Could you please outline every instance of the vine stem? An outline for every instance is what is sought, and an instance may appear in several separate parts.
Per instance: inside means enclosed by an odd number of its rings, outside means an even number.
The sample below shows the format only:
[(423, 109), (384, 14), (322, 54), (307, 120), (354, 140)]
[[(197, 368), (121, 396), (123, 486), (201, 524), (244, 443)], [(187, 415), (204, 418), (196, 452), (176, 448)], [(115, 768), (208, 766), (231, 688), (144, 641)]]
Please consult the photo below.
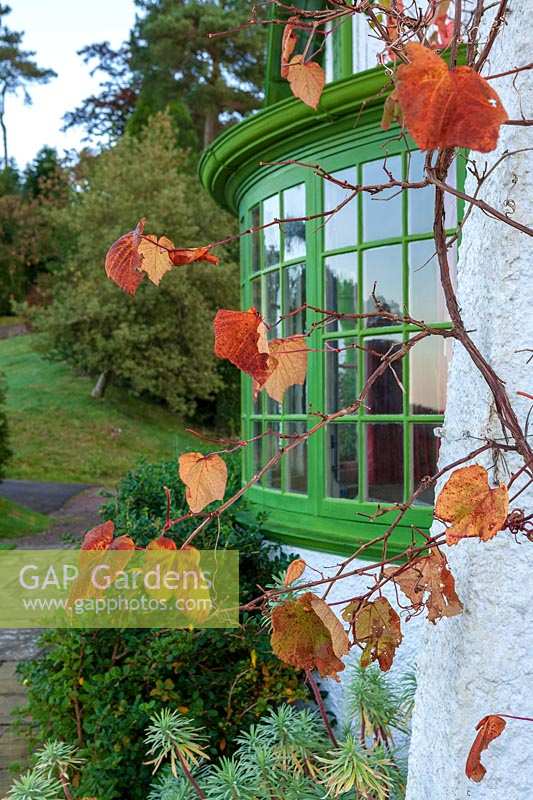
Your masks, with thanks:
[(338, 747), (338, 742), (332, 729), (318, 685), (310, 669), (305, 671), (307, 681), (311, 687), (316, 702), (329, 737), (334, 747)]
[(191, 785), (194, 791), (200, 800), (206, 800), (206, 796), (193, 776), (189, 768), (185, 759), (178, 749), (177, 754), (181, 767), (186, 778)]

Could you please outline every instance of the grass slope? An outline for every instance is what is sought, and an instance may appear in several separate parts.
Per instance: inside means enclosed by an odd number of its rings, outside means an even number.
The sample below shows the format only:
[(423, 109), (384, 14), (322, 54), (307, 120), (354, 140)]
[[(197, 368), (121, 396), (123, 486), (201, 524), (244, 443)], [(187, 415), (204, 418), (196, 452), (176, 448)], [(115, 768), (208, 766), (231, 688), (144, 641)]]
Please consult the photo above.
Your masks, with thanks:
[(193, 438), (184, 432), (179, 419), (166, 409), (130, 396), (125, 390), (110, 387), (103, 400), (93, 400), (90, 395), (94, 380), (75, 375), (66, 364), (48, 362), (31, 349), (31, 336), (21, 336), (0, 341), (0, 370), (7, 378), (7, 411), (14, 457), (8, 467), (8, 478), (70, 482), (86, 482), (111, 486), (144, 455), (149, 461), (172, 457), (191, 445)]
[(49, 527), (50, 521), (47, 516), (22, 507), (3, 498), (0, 498), (0, 539), (14, 539), (20, 536), (30, 535), (44, 531)]

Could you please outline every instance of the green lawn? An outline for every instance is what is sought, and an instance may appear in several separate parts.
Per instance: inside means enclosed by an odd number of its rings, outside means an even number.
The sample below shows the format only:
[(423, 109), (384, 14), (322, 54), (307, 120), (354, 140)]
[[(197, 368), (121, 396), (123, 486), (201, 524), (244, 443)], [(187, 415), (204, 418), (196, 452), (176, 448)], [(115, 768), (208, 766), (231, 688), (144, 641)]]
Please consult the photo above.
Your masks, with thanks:
[(89, 394), (95, 381), (77, 375), (65, 364), (48, 362), (31, 349), (31, 336), (21, 336), (0, 341), (0, 370), (8, 378), (7, 407), (14, 458), (8, 466), (8, 478), (72, 482), (87, 482), (111, 486), (143, 456), (152, 461), (174, 456), (196, 440), (185, 432), (179, 419), (166, 409), (130, 396), (124, 390), (110, 387), (104, 399), (94, 401)]
[(42, 514), (37, 513), (1, 498), (0, 499), (0, 540), (11, 539), (44, 531), (49, 527), (50, 521), (48, 517)]

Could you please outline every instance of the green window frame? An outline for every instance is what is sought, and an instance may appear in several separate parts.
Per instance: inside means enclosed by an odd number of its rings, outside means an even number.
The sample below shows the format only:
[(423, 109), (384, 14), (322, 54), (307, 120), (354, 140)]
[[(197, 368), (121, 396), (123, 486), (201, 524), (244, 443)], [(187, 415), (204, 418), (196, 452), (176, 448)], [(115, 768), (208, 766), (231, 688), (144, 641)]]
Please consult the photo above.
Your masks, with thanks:
[[(399, 372), (387, 384), (387, 390), (372, 397), (375, 409), (363, 408), (311, 436), (305, 448), (299, 447), (282, 458), (280, 468), (249, 490), (250, 501), (268, 513), (267, 528), (275, 539), (331, 552), (347, 553), (385, 529), (395, 516), (390, 512), (370, 521), (380, 505), (388, 506), (407, 497), (424, 461), (431, 462), (431, 452), (413, 460), (412, 442), (415, 438), (420, 450), (434, 440), (427, 432), (442, 425), (444, 407), (426, 404), (431, 392), (424, 380), (426, 368), (437, 356), (429, 351), (416, 365), (416, 347), (412, 356), (402, 359)], [(403, 307), (420, 307), (420, 297), (432, 297), (428, 268), (435, 269), (434, 262), (425, 263), (432, 240), (429, 214), (431, 189), (403, 191), (387, 202), (375, 200), (360, 194), (343, 210), (342, 227), (335, 215), (329, 223), (305, 221), (305, 256), (286, 252), (287, 230), (279, 233), (279, 258), (275, 264), (267, 258), (263, 241), (272, 242), (273, 234), (264, 232), (242, 241), (242, 307), (257, 306), (270, 325), (274, 320), (267, 286), (279, 285), (278, 307), (282, 314), (291, 310), (286, 276), (305, 260), (305, 298), (310, 305), (325, 308), (332, 269), (326, 266), (336, 261), (353, 265), (353, 287), (345, 280), (337, 294), (338, 310), (364, 312), (374, 262), (388, 269), (394, 252), (396, 300)], [(254, 403), (250, 379), (244, 377), (242, 385), (243, 438), (249, 439), (270, 429), (291, 434), (314, 424), (318, 418), (310, 412), (326, 410), (332, 382), (327, 380), (326, 360), (343, 361), (351, 388), (359, 393), (365, 380), (365, 361), (377, 357), (360, 348), (378, 342), (378, 354), (394, 339), (403, 342), (418, 329), (411, 325), (381, 325), (359, 320), (352, 324), (345, 320), (339, 328), (316, 328), (308, 339), (310, 348), (305, 407), (296, 389), (280, 408), (262, 392)], [(288, 216), (285, 209), (288, 189), (303, 185), (306, 193), (305, 216), (328, 210), (329, 184), (307, 170), (291, 166), (273, 171), (253, 184), (241, 201), (243, 227), (266, 222), (273, 197), (279, 197), (279, 217)], [(349, 169), (359, 184), (386, 158), (396, 177), (411, 175), (421, 155), (401, 141), (392, 141), (376, 130), (356, 147), (353, 142), (312, 157), (331, 173)], [(427, 530), (433, 517), (430, 497), (426, 503), (410, 509), (392, 539), (391, 552), (404, 546), (413, 534), (414, 526)], [(245, 479), (249, 479), (273, 452), (277, 440), (266, 435), (243, 451)], [(395, 459), (401, 458), (402, 476), (393, 470), (390, 484), (378, 484), (386, 447)], [(351, 241), (332, 235), (348, 228), (346, 208), (351, 212), (356, 234)], [(275, 328), (275, 336), (300, 332), (292, 319)], [(351, 447), (355, 458), (332, 462), (332, 453), (347, 453)], [(305, 324), (306, 331), (321, 316), (308, 309)], [(352, 349), (322, 352), (340, 339)], [(450, 325), (446, 318), (424, 320), (442, 329)], [(462, 164), (458, 164), (457, 183), (463, 181)], [(446, 341), (437, 336), (428, 340), (440, 346)], [(384, 209), (376, 215), (373, 205), (381, 203)], [(456, 212), (458, 219), (463, 209), (457, 203)], [(356, 452), (353, 448), (354, 437), (360, 443)], [(412, 257), (417, 250), (425, 257)], [(370, 448), (373, 466), (369, 468)]]

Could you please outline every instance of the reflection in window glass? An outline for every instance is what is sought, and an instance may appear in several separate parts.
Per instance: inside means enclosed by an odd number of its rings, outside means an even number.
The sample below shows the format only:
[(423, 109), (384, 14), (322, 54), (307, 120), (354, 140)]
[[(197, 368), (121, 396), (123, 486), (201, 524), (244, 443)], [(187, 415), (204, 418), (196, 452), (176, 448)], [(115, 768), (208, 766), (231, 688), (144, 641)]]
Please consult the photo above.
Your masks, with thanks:
[[(288, 313), (305, 305), (306, 301), (305, 270), (305, 264), (298, 264), (285, 268), (283, 271), (285, 298), (284, 313)], [(285, 329), (286, 335), (292, 335), (305, 332), (305, 309), (296, 314), (286, 319), (285, 322)]]
[(366, 463), (367, 467), (366, 500), (372, 502), (403, 502), (403, 425), (394, 423), (388, 424), (366, 424)]
[[(328, 251), (355, 245), (357, 241), (357, 206), (356, 197), (331, 216), (325, 219), (324, 227), (325, 247)], [(327, 180), (324, 180), (324, 211), (331, 211), (338, 207), (343, 200), (350, 196), (352, 190), (343, 188)], [(355, 168), (349, 168), (332, 173), (336, 179), (347, 182), (352, 185), (357, 184), (357, 176)]]
[(356, 424), (332, 424), (327, 426), (327, 438), (328, 444), (327, 451), (329, 462), (327, 472), (327, 495), (336, 498), (355, 499), (358, 495), (358, 465), (357, 428)]
[[(435, 244), (433, 240), (413, 242), (409, 246), (409, 314), (416, 319), (432, 323), (450, 321), (441, 284), (438, 261), (435, 252)], [(451, 270), (455, 260), (455, 250), (448, 250)]]
[[(434, 435), (434, 424), (418, 424), (411, 426), (411, 432), (412, 464), (412, 488), (417, 489), (423, 477), (435, 475), (437, 469), (437, 465), (440, 442), (440, 438)], [(421, 495), (416, 499), (416, 504), (431, 505), (434, 503), (434, 488), (432, 487), (423, 491)]]
[(265, 281), (264, 316), (265, 322), (269, 325), (274, 325), (281, 316), (281, 301), (280, 280), (279, 271), (275, 270), (266, 274), (264, 279)]
[(259, 277), (252, 282), (252, 304), (260, 313), (262, 312), (261, 291), (261, 278)]
[[(263, 230), (265, 267), (277, 265), (280, 259), (280, 233), (278, 225), (274, 225)], [(263, 225), (280, 218), (279, 195), (274, 195), (263, 202)]]
[(294, 385), (290, 387), (287, 390), (284, 397), (285, 411), (288, 414), (305, 414), (307, 411), (307, 403), (306, 394), (307, 384), (305, 381), (303, 385)]
[[(286, 222), (283, 227), (284, 237), (284, 260), (287, 261), (304, 256), (306, 251), (305, 228), (305, 221)], [(305, 216), (306, 212), (305, 184), (302, 183), (284, 191), (283, 196), (283, 218), (292, 218)]]
[[(398, 189), (392, 189), (373, 196), (367, 193), (363, 193), (363, 235), (365, 241), (381, 240), (388, 238), (402, 236), (402, 196)], [(402, 176), (401, 161), (400, 157), (384, 158), (368, 163), (363, 166), (363, 185), (369, 185), (386, 183), (390, 180), (389, 175), (383, 170), (384, 164), (395, 179), (401, 180)]]
[[(402, 413), (403, 407), (403, 393), (399, 384), (403, 385), (402, 376), (402, 360), (395, 362), (371, 386), (365, 400), (365, 404), (371, 414), (393, 414)], [(366, 350), (364, 354), (365, 372), (364, 378), (365, 383), (381, 364), (383, 356), (389, 355), (399, 348), (403, 342), (400, 335), (366, 338), (362, 341)]]
[(357, 373), (358, 351), (354, 346), (356, 339), (340, 339), (338, 340), (327, 340), (325, 347), (331, 349), (325, 353), (326, 367), (326, 378), (327, 412), (331, 413), (347, 406), (355, 401), (357, 397)]
[(334, 43), (331, 23), (327, 23), (325, 27), (327, 33), (324, 46), (325, 52), (324, 66), (325, 68), (325, 82), (330, 84), (334, 79)]
[[(433, 228), (434, 216), (434, 205), (435, 189), (432, 185), (419, 189), (414, 189), (408, 190), (408, 207), (409, 233), (414, 234), (431, 232)], [(410, 181), (421, 181), (424, 177), (424, 169), (425, 153), (418, 151), (414, 151), (408, 154), (408, 173)]]
[[(260, 268), (260, 234), (257, 230), (252, 236), (252, 271), (257, 272)], [(254, 228), (258, 228), (260, 224), (260, 211), (259, 206), (254, 206), (251, 211), (251, 226)]]
[[(269, 421), (264, 424), (263, 432), (265, 433), (263, 440), (263, 452), (264, 464), (268, 462), (279, 450), (279, 438), (280, 426), (278, 422)], [(269, 470), (262, 479), (265, 486), (272, 489), (281, 489), (281, 462), (279, 462)], [(273, 434), (267, 434), (269, 430)]]
[(262, 427), (260, 422), (254, 422), (252, 428), (252, 436), (255, 440), (252, 446), (252, 472), (255, 476), (262, 466), (262, 439), (255, 437), (260, 437), (262, 432)]
[(411, 414), (443, 414), (445, 409), (447, 375), (450, 353), (450, 346), (449, 341), (439, 336), (432, 336), (417, 343), (410, 352), (409, 358), (410, 364), (410, 396)]
[(265, 393), (266, 403), (266, 413), (270, 415), (281, 415), (281, 404), (277, 401), (273, 399)]
[[(402, 249), (399, 244), (387, 247), (371, 249), (364, 252), (363, 259), (363, 311), (368, 312), (376, 311), (376, 306), (372, 294), (375, 285), (375, 296), (387, 311), (397, 314), (403, 314), (403, 284)], [(381, 317), (368, 318), (366, 322), (367, 327), (378, 327), (396, 324)]]
[[(358, 305), (357, 290), (357, 253), (349, 253), (330, 257), (325, 260), (326, 280), (326, 296), (325, 300), (327, 309), (343, 313), (352, 314), (356, 313)], [(342, 320), (332, 322), (329, 326), (330, 331), (341, 327), (345, 329), (354, 328), (357, 324), (355, 320)]]
[[(300, 444), (285, 455), (286, 475), (286, 491), (304, 494), (307, 494), (307, 441)], [(303, 422), (292, 422), (284, 424), (284, 432), (290, 435), (299, 435), (303, 433), (307, 430), (307, 425)], [(286, 443), (290, 441), (286, 439)]]

